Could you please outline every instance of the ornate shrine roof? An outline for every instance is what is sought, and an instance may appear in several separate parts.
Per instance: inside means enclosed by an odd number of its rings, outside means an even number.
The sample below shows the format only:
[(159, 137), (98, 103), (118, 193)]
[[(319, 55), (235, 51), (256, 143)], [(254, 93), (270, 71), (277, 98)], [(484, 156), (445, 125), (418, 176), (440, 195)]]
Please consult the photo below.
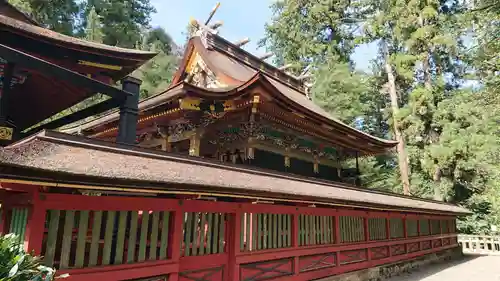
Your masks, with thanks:
[[(375, 137), (347, 125), (334, 117), (317, 105), (307, 97), (300, 81), (295, 77), (287, 74), (283, 71), (263, 61), (217, 35), (209, 32), (203, 32), (202, 34), (192, 37), (187, 45), (183, 59), (170, 87), (159, 95), (140, 101), (139, 108), (142, 115), (147, 115), (148, 110), (165, 104), (184, 94), (188, 94), (210, 99), (224, 99), (233, 98), (242, 95), (243, 91), (260, 86), (264, 88), (271, 94), (269, 98), (280, 103), (286, 111), (292, 111), (307, 120), (312, 120), (316, 123), (324, 124), (333, 132), (366, 144), (375, 150), (365, 154), (374, 154), (381, 153), (395, 146), (397, 142)], [(217, 80), (218, 87), (212, 87), (192, 86), (186, 79), (196, 60), (201, 61)], [(65, 132), (72, 133), (79, 131), (96, 133), (115, 126), (119, 116), (118, 112), (114, 112), (100, 118), (71, 129), (65, 130)]]
[(352, 207), (436, 213), (461, 214), (469, 214), (468, 210), (452, 204), (357, 188), (346, 184), (328, 182), (255, 169), (206, 160), (195, 157), (184, 157), (173, 154), (95, 140), (83, 137), (48, 131), (44, 131), (29, 138), (0, 149), (0, 180), (22, 180), (54, 183), (58, 186), (84, 185), (101, 187), (103, 189), (114, 187), (119, 188), (148, 188), (159, 193), (184, 193), (208, 194), (220, 196), (308, 203), (308, 204), (345, 205)]

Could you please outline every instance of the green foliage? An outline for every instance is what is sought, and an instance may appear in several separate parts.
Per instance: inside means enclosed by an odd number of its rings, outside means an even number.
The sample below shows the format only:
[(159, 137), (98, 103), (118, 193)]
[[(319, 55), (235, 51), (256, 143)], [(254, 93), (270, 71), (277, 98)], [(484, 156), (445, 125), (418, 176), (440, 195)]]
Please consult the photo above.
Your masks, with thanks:
[(170, 35), (162, 28), (161, 27), (157, 27), (148, 31), (144, 37), (145, 43), (148, 45), (154, 45), (154, 50), (156, 51), (160, 51), (167, 55), (172, 53), (173, 49), (176, 47), (174, 42)]
[[(387, 96), (387, 74), (383, 66), (388, 62), (393, 70), (400, 109), (395, 117), (404, 136), (410, 168), (411, 193), (415, 196), (437, 198), (462, 205), (472, 210), (475, 214), (460, 221), (459, 228), (465, 233), (489, 233), (491, 224), (500, 226), (500, 158), (500, 140), (497, 127), (500, 120), (500, 75), (500, 40), (500, 6), (496, 0), (479, 0), (474, 8), (461, 1), (428, 0), (410, 0), (317, 1), (285, 0), (275, 2), (272, 6), (274, 17), (266, 27), (267, 37), (262, 43), (277, 54), (277, 63), (291, 63), (297, 66), (296, 73), (312, 62), (314, 78), (313, 100), (335, 116), (352, 125), (380, 137), (391, 137), (393, 123), (391, 106)], [(360, 161), (363, 185), (372, 188), (402, 192), (396, 158), (392, 156), (368, 157)], [(368, 42), (379, 42), (380, 54), (374, 62), (371, 76), (352, 71), (349, 57), (355, 44)], [(472, 78), (481, 86), (475, 90), (464, 87), (464, 81)], [(475, 44), (471, 49), (464, 48), (464, 37)]]
[(102, 29), (104, 36), (103, 43), (114, 46), (133, 48), (141, 39), (142, 29), (148, 26), (150, 21), (151, 15), (155, 10), (149, 0), (88, 0), (83, 3), (85, 14), (90, 13), (92, 7), (95, 7), (96, 12), (100, 15), (103, 27)]
[(349, 124), (353, 124), (357, 118), (364, 117), (363, 114), (367, 112), (370, 105), (367, 101), (371, 98), (365, 95), (369, 92), (367, 76), (360, 73), (353, 72), (348, 64), (344, 63), (338, 63), (333, 59), (326, 64), (319, 68), (315, 76), (316, 80), (313, 92), (313, 100), (319, 105), (329, 112), (333, 114), (338, 118)]
[(85, 38), (86, 40), (98, 43), (102, 43), (103, 41), (102, 23), (94, 7), (92, 7), (88, 15), (86, 20), (87, 24), (85, 30)]
[(73, 35), (75, 30), (78, 26), (76, 22), (80, 11), (76, 0), (25, 0), (31, 8), (31, 15), (37, 22), (50, 29), (68, 35)]
[[(144, 40), (141, 49), (156, 52), (159, 54), (149, 61), (134, 72), (135, 76), (143, 81), (141, 88), (141, 99), (157, 94), (167, 89), (171, 82), (172, 78), (175, 73), (179, 58), (164, 51), (165, 50), (172, 50), (172, 45), (168, 45), (158, 40), (148, 44), (148, 40)], [(147, 32), (144, 36), (146, 38), (151, 38)], [(164, 33), (169, 37), (168, 34)]]
[(276, 56), (276, 63), (295, 63), (299, 69), (311, 63), (320, 64), (327, 62), (333, 57), (342, 62), (348, 62), (354, 47), (354, 32), (358, 25), (359, 18), (363, 16), (362, 9), (353, 6), (352, 1), (345, 0), (333, 1), (306, 0), (275, 1), (271, 6), (274, 16), (270, 24), (266, 24), (266, 38), (261, 41), (261, 45), (266, 45)]
[[(41, 257), (31, 255), (25, 252), (18, 238), (12, 234), (3, 235), (5, 236), (0, 235), (0, 280), (3, 281), (43, 281), (54, 280), (56, 271), (54, 269), (43, 266)], [(60, 276), (57, 278), (63, 278), (68, 276)]]
[(31, 15), (32, 11), (31, 5), (29, 1), (27, 0), (8, 0), (9, 4), (13, 5), (15, 7), (21, 11), (27, 14), (27, 15)]

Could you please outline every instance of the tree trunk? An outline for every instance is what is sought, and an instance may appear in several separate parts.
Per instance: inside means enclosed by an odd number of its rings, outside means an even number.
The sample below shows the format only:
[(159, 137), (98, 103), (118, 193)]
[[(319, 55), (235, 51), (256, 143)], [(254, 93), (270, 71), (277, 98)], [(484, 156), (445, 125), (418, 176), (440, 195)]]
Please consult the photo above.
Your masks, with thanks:
[(398, 143), (397, 145), (398, 161), (400, 172), (401, 179), (403, 186), (403, 193), (406, 195), (410, 195), (409, 170), (408, 158), (406, 153), (405, 146), (405, 142), (397, 120), (396, 116), (399, 110), (398, 97), (396, 89), (395, 78), (393, 74), (393, 70), (388, 58), (386, 58), (385, 69), (387, 73), (388, 81), (388, 88), (391, 101), (392, 114), (393, 118), (393, 127), (395, 138)]

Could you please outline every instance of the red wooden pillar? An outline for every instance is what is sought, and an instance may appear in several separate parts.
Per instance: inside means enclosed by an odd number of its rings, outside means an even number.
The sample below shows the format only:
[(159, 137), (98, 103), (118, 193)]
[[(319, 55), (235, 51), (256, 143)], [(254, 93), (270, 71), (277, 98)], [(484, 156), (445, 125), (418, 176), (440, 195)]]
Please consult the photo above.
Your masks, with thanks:
[[(229, 267), (228, 271), (229, 279), (227, 280), (238, 281), (239, 279), (240, 265), (236, 262), (236, 258), (240, 251), (241, 221), (243, 212), (237, 212), (230, 215), (229, 234), (229, 260), (228, 267)], [(251, 243), (249, 241), (247, 237), (247, 243)]]
[(341, 244), (341, 240), (340, 225), (339, 220), (340, 222), (340, 217), (337, 213), (334, 218), (334, 224), (335, 240), (335, 244)]
[(37, 190), (33, 194), (32, 204), (29, 208), (28, 214), (28, 218), (26, 227), (25, 242), (25, 249), (29, 252), (33, 251), (37, 255), (42, 255), (42, 247), (44, 232), (45, 225), (46, 209), (44, 205), (42, 200), (40, 200), (40, 195)]
[[(421, 229), (420, 216), (418, 216), (416, 217), (417, 225), (417, 237), (421, 237), (422, 236), (421, 233)], [(419, 246), (419, 250), (422, 250), (423, 248), (423, 242), (418, 242)]]
[[(386, 234), (387, 240), (391, 240), (390, 225), (390, 214), (387, 214), (386, 217)], [(391, 246), (388, 246), (388, 257), (390, 257), (392, 256), (391, 251)]]
[[(299, 248), (299, 236), (298, 238), (299, 232), (299, 212), (295, 212), (292, 216), (291, 234), (292, 238), (292, 248), (296, 250)], [(300, 265), (299, 261), (300, 257), (298, 256), (294, 256), (294, 263), (293, 265), (294, 275), (299, 275), (300, 273)]]
[[(337, 209), (337, 212), (334, 218), (334, 226), (335, 240), (334, 240), (336, 245), (340, 245), (342, 241), (341, 241), (340, 222), (340, 216)], [(338, 251), (335, 251), (335, 262), (337, 266), (340, 266), (340, 261), (339, 263), (340, 257), (340, 251), (336, 250)]]
[(444, 244), (444, 239), (446, 238), (443, 238), (443, 232), (444, 234), (442, 220), (444, 218), (440, 217), (439, 220), (440, 230), (440, 234), (442, 238), (440, 239), (441, 241), (441, 248)]
[(7, 232), (7, 215), (6, 215), (8, 211), (7, 210), (4, 205), (0, 210), (0, 233), (5, 233), (6, 230)]
[(386, 216), (386, 236), (387, 240), (390, 240), (391, 239), (390, 226), (390, 216)]
[(434, 245), (434, 244), (432, 239), (433, 235), (432, 218), (428, 218), (429, 237), (431, 237), (430, 244), (430, 248), (432, 249)]
[(407, 217), (405, 214), (402, 219), (403, 221), (403, 222), (404, 238), (406, 239), (408, 238), (407, 223)]
[[(369, 212), (366, 212), (366, 214), (364, 217), (364, 227), (365, 241), (367, 244), (370, 240), (369, 225)], [(366, 250), (367, 252), (367, 261), (370, 261), (371, 259), (370, 249), (368, 246)]]
[[(173, 218), (171, 224), (170, 230), (169, 237), (170, 244), (168, 248), (169, 253), (168, 254), (171, 260), (179, 264), (180, 260), (181, 252), (181, 244), (183, 239), (184, 217), (184, 211), (180, 208), (173, 212)], [(174, 273), (170, 273), (169, 276), (168, 281), (179, 281), (179, 272)]]
[[(403, 215), (402, 218), (403, 227), (404, 235), (404, 239), (406, 240), (408, 238), (407, 223), (406, 224), (407, 219), (407, 215)], [(405, 251), (407, 254), (408, 250), (408, 247), (406, 243), (404, 245)]]

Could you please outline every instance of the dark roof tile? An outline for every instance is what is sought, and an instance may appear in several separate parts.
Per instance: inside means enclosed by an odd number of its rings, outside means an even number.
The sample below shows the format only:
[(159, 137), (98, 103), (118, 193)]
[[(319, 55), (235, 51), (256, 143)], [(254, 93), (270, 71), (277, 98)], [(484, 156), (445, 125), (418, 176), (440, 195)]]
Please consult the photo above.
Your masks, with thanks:
[(351, 187), (341, 184), (298, 178), (291, 176), (278, 175), (271, 172), (264, 172), (190, 158), (177, 157), (166, 153), (117, 145), (59, 133), (49, 132), (43, 132), (35, 136), (0, 150), (0, 163), (55, 172), (60, 172), (112, 179), (124, 179), (164, 183), (173, 183), (223, 188), (232, 190), (236, 193), (247, 192), (266, 192), (270, 194), (286, 194), (308, 198), (318, 198), (325, 201), (341, 201), (360, 206), (371, 204), (396, 208), (406, 208), (464, 214), (469, 212), (465, 209), (454, 205), (378, 192), (369, 191)]

